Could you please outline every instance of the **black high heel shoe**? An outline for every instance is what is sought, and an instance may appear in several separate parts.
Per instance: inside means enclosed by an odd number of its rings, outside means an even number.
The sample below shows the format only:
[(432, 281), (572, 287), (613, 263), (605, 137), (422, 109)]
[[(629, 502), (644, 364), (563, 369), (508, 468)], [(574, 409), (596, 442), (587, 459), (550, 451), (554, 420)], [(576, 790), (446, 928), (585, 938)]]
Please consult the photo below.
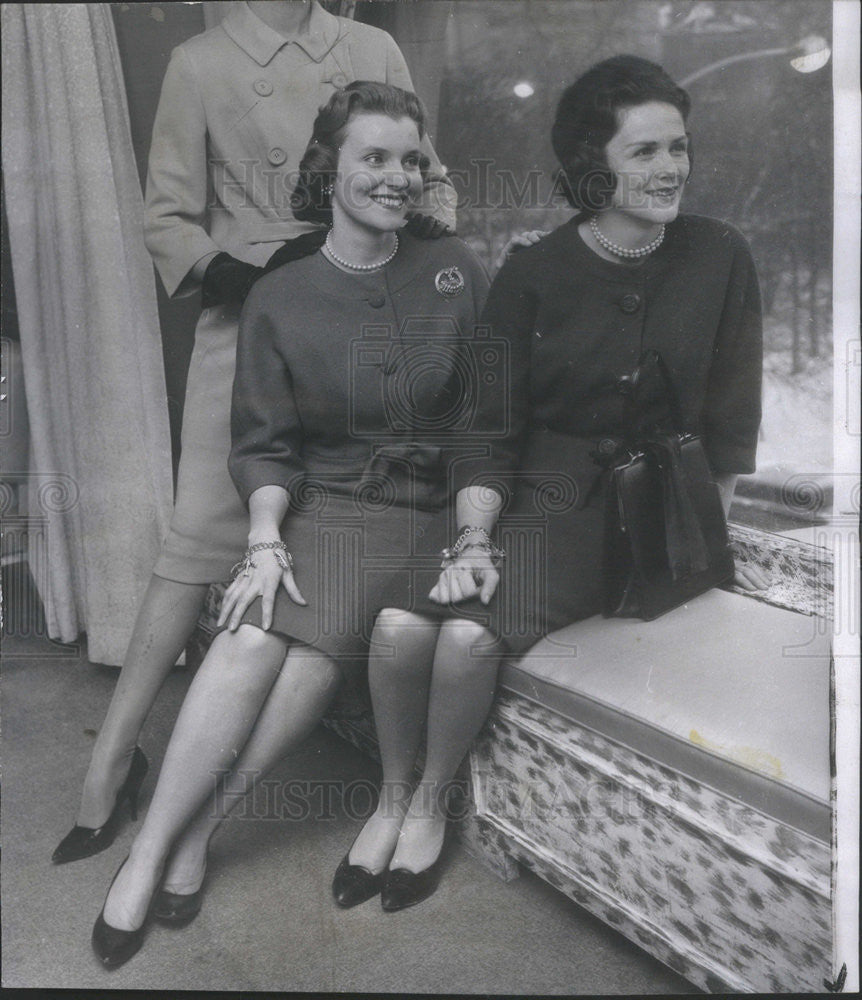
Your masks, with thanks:
[(443, 860), (451, 829), (447, 824), (438, 857), (433, 863), (421, 871), (416, 873), (404, 868), (386, 869), (383, 874), (383, 883), (381, 893), (381, 905), (384, 912), (395, 912), (415, 905), (430, 897), (437, 889), (443, 869)]
[(107, 898), (116, 879), (128, 859), (128, 855), (116, 872), (106, 895), (105, 903), (94, 925), (91, 940), (93, 949), (105, 968), (113, 969), (122, 965), (135, 955), (142, 945), (149, 916), (149, 911), (140, 928), (131, 931), (115, 928), (105, 922), (104, 913)]
[(205, 876), (199, 888), (195, 892), (186, 894), (177, 893), (161, 888), (156, 892), (153, 902), (152, 911), (154, 918), (167, 925), (178, 928), (185, 926), (193, 920), (201, 910), (204, 886)]
[(148, 762), (142, 750), (136, 745), (128, 774), (118, 791), (113, 809), (105, 824), (98, 828), (92, 828), (76, 825), (72, 829), (63, 839), (53, 853), (51, 861), (55, 864), (64, 864), (92, 856), (108, 848), (113, 843), (121, 823), (120, 813), (124, 803), (128, 801), (131, 820), (137, 820), (137, 802), (140, 789), (148, 769)]
[(388, 869), (384, 872), (381, 899), (382, 909), (386, 912), (395, 912), (420, 903), (431, 896), (437, 890), (442, 872), (442, 856), (418, 874), (402, 868), (396, 869)]
[(332, 884), (332, 893), (337, 905), (345, 909), (364, 903), (382, 890), (384, 872), (375, 874), (363, 866), (349, 864), (349, 849), (335, 872)]

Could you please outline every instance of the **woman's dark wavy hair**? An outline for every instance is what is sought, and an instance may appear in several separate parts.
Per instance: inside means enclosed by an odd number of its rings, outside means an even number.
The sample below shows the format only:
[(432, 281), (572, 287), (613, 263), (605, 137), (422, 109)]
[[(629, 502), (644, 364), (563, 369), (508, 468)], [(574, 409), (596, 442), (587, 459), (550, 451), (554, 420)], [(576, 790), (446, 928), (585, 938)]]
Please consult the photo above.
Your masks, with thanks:
[[(419, 98), (413, 93), (388, 84), (365, 81), (354, 81), (332, 95), (326, 105), (320, 107), (314, 123), (312, 136), (300, 162), (298, 179), (291, 197), (291, 206), (293, 214), (297, 220), (332, 224), (331, 198), (327, 190), (336, 177), (339, 153), (350, 118), (359, 114), (382, 114), (395, 119), (406, 117), (415, 121), (421, 139), (425, 133), (425, 113)], [(424, 176), (429, 161), (423, 156), (419, 166)]]
[(574, 209), (592, 213), (607, 207), (616, 188), (616, 178), (606, 162), (605, 148), (619, 129), (618, 111), (654, 101), (670, 104), (678, 110), (685, 122), (692, 106), (687, 92), (676, 84), (660, 66), (643, 58), (630, 55), (619, 55), (596, 64), (565, 90), (559, 102), (551, 134), (553, 148), (561, 167), (555, 177), (557, 189)]

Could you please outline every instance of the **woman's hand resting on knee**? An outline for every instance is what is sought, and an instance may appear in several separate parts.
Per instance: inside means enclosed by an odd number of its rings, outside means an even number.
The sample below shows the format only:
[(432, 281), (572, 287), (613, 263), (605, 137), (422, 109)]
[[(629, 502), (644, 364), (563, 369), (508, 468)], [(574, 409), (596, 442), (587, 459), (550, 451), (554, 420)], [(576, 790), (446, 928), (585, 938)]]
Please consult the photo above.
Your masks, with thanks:
[(478, 595), (483, 604), (487, 605), (496, 591), (499, 580), (499, 573), (493, 563), (489, 553), (482, 548), (476, 547), (469, 547), (450, 564), (443, 569), (436, 584), (429, 593), (430, 599), (441, 604), (456, 603)]
[(286, 560), (279, 550), (264, 549), (247, 556), (239, 574), (230, 585), (225, 593), (217, 625), (221, 627), (226, 621), (229, 632), (237, 629), (246, 610), (256, 598), (261, 597), (261, 626), (265, 631), (271, 627), (275, 598), (279, 585), (283, 585), (292, 601), (303, 606), (308, 605), (295, 581), (291, 560)]

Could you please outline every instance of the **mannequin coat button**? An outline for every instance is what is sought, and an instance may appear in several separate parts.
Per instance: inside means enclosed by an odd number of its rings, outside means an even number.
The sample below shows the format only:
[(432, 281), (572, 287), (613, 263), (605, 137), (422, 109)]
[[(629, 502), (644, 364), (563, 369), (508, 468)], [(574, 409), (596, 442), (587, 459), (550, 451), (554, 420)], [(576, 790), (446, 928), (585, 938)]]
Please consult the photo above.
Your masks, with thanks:
[(386, 299), (384, 293), (375, 293), (368, 297), (368, 304), (373, 308), (381, 308), (385, 305)]
[(273, 147), (268, 154), (268, 159), (271, 164), (277, 166), (281, 165), (286, 161), (287, 157), (286, 153), (281, 147)]
[(267, 79), (259, 79), (254, 82), (253, 87), (254, 91), (260, 96), (270, 96), (273, 92), (273, 85)]
[(641, 302), (640, 296), (634, 293), (628, 293), (623, 295), (619, 301), (619, 306), (622, 311), (627, 314), (633, 314), (639, 309)]
[(330, 80), (331, 84), (337, 88), (342, 88), (346, 86), (349, 81), (346, 75), (342, 73), (336, 73)]

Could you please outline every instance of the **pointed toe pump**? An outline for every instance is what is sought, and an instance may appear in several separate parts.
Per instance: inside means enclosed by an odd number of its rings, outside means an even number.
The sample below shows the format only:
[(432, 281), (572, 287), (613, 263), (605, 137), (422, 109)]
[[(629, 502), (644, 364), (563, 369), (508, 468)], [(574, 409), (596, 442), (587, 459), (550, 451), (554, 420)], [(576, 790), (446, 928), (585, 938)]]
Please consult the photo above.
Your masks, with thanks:
[(419, 872), (414, 872), (404, 868), (388, 868), (383, 875), (383, 884), (381, 892), (381, 905), (384, 912), (395, 912), (421, 903), (436, 892), (444, 869), (444, 862), (453, 828), (447, 823), (439, 853), (435, 861)]
[(145, 930), (145, 925), (135, 931), (129, 931), (113, 928), (105, 922), (103, 914), (101, 912), (94, 926), (92, 934), (92, 946), (98, 958), (106, 969), (114, 969), (124, 964), (136, 954), (143, 942)]
[(155, 919), (164, 924), (178, 928), (185, 926), (193, 920), (201, 911), (204, 892), (204, 886), (203, 881), (200, 886), (195, 892), (187, 894), (175, 893), (162, 888), (157, 891), (153, 901), (152, 912)]
[(419, 904), (431, 896), (437, 890), (442, 872), (442, 858), (438, 857), (428, 868), (416, 873), (403, 868), (387, 869), (383, 876), (381, 899), (382, 909), (386, 912), (395, 912)]
[(53, 852), (52, 859), (53, 864), (63, 864), (83, 859), (97, 854), (111, 846), (122, 823), (121, 813), (127, 801), (132, 821), (137, 819), (137, 804), (139, 791), (148, 770), (148, 762), (142, 750), (136, 745), (128, 774), (117, 793), (114, 806), (108, 819), (101, 827), (93, 828), (75, 825)]
[(374, 874), (367, 868), (349, 863), (349, 850), (340, 863), (333, 878), (332, 889), (333, 896), (337, 905), (346, 909), (363, 903), (381, 891), (383, 880), (383, 873)]
[(133, 930), (126, 930), (115, 928), (105, 922), (104, 915), (105, 907), (110, 890), (128, 858), (126, 858), (116, 872), (106, 895), (106, 900), (94, 925), (91, 940), (93, 949), (105, 969), (114, 969), (124, 964), (135, 955), (143, 943), (149, 914), (145, 918), (140, 928)]

